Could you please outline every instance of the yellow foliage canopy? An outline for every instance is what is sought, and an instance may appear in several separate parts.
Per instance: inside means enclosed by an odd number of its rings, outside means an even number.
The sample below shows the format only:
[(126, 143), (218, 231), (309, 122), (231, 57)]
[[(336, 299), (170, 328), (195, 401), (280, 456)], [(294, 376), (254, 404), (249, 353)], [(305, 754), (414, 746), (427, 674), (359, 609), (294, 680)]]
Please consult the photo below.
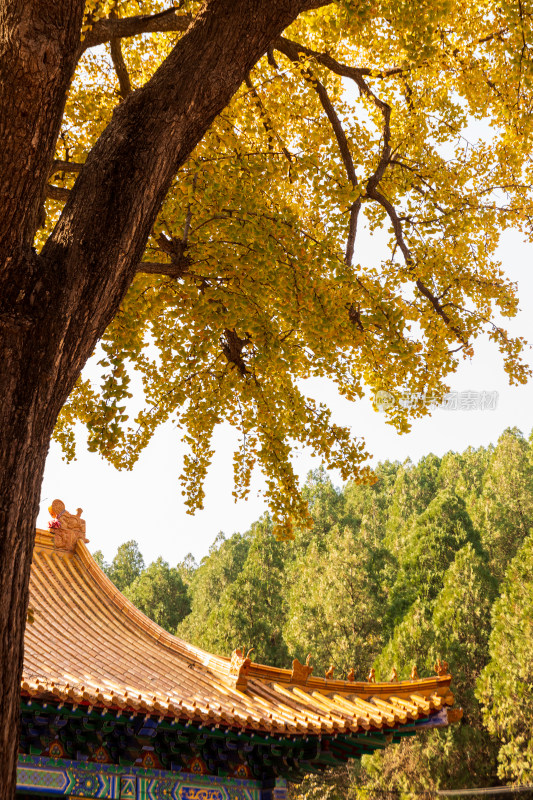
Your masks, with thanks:
[[(161, 210), (134, 283), (102, 342), (102, 382), (80, 381), (63, 412), (55, 434), (70, 457), (74, 451), (73, 423), (81, 418), (89, 431), (89, 446), (118, 466), (131, 466), (159, 424), (171, 418), (179, 424), (190, 449), (182, 476), (189, 509), (201, 507), (214, 425), (226, 419), (240, 431), (240, 447), (234, 455), (235, 496), (246, 496), (255, 464), (265, 472), (278, 535), (286, 536), (307, 514), (290, 461), (291, 443), (301, 443), (346, 477), (372, 482), (363, 441), (333, 422), (329, 410), (304, 395), (302, 380), (314, 376), (329, 376), (349, 400), (384, 389), (396, 398), (404, 390), (441, 395), (460, 358), (471, 356), (474, 339), (485, 331), (501, 351), (511, 382), (524, 382), (529, 375), (520, 358), (524, 343), (493, 322), (495, 315), (512, 316), (518, 307), (514, 286), (506, 280), (494, 255), (501, 231), (512, 225), (531, 237), (532, 7), (527, 2), (481, 0), (343, 0), (301, 15), (261, 60), (174, 179)], [(56, 158), (81, 164), (124, 96), (145, 83), (165, 57), (200, 4), (185, 0), (173, 14), (175, 29), (122, 38), (85, 50), (70, 91)], [(159, 2), (90, 2), (83, 28), (88, 46), (98, 21), (164, 12)], [(389, 258), (364, 270), (358, 263), (357, 227), (366, 223), (372, 231), (388, 230)], [(126, 413), (131, 369), (141, 373), (146, 404), (132, 424)], [(386, 412), (399, 430), (407, 430), (410, 416), (427, 414), (423, 405), (408, 411), (397, 404)], [(52, 189), (42, 239), (48, 235), (61, 207), (61, 192)], [(72, 167), (64, 164), (53, 185), (68, 190), (77, 176)]]

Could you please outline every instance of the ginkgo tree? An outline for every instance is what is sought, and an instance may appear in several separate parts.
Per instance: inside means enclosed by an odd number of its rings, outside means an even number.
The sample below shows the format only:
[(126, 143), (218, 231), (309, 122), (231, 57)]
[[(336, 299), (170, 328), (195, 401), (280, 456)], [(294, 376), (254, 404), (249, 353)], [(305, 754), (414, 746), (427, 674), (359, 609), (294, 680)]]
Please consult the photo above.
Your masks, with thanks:
[[(0, 304), (2, 405), (0, 409), (0, 779), (7, 798), (13, 793), (19, 685), (30, 560), (44, 462), (53, 430), (69, 456), (73, 455), (75, 421), (86, 423), (89, 446), (118, 466), (131, 466), (159, 423), (173, 418), (189, 447), (182, 478), (190, 510), (201, 506), (214, 426), (226, 420), (238, 430), (241, 444), (234, 456), (235, 494), (245, 496), (256, 464), (265, 474), (278, 537), (290, 536), (293, 525), (307, 516), (291, 464), (291, 448), (301, 443), (344, 476), (371, 482), (364, 441), (334, 422), (328, 409), (305, 395), (306, 377), (329, 376), (349, 400), (368, 392), (388, 392), (390, 421), (404, 431), (412, 418), (427, 413), (426, 397), (439, 398), (460, 359), (471, 356), (476, 337), (485, 332), (499, 348), (511, 382), (525, 382), (529, 373), (521, 361), (522, 340), (510, 337), (500, 322), (517, 311), (515, 287), (505, 279), (495, 255), (500, 232), (511, 225), (531, 235), (532, 10), (528, 1), (388, 0), (183, 0), (170, 9), (155, 0), (3, 0), (0, 6), (0, 194)], [(389, 256), (364, 269), (359, 264), (357, 232), (364, 226), (385, 234)], [(142, 375), (143, 397), (131, 414), (131, 372)], [(102, 380), (80, 374), (95, 351)], [(398, 400), (407, 388), (421, 399), (407, 410)]]

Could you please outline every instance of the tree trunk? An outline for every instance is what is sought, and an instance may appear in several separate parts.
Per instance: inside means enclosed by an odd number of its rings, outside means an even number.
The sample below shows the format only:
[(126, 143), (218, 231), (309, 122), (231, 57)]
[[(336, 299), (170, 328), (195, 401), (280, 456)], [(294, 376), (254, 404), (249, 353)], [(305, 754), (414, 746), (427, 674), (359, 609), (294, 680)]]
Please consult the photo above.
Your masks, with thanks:
[(44, 464), (55, 421), (83, 366), (115, 313), (133, 278), (158, 211), (172, 179), (219, 112), (223, 110), (255, 62), (300, 11), (321, 4), (312, 0), (210, 0), (146, 86), (133, 93), (122, 103), (88, 157), (56, 227), (39, 256), (31, 247), (79, 44), (83, 0), (5, 0), (0, 7), (0, 355), (0, 623), (0, 780), (4, 800), (14, 797), (18, 731), (20, 685), (30, 566)]

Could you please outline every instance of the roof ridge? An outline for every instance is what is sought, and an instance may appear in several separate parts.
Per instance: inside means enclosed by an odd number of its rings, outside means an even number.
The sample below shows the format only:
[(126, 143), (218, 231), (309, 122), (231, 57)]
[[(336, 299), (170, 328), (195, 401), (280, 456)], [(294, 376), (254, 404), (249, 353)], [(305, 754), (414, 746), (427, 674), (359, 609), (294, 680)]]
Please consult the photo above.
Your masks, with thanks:
[(118, 590), (92, 557), (82, 537), (67, 541), (56, 530), (37, 530), (31, 581), (31, 602), (36, 606), (26, 634), (23, 696), (56, 702), (87, 706), (90, 714), (95, 706), (133, 713), (231, 728), (267, 731), (282, 736), (369, 730), (401, 726), (403, 719), (429, 716), (424, 725), (446, 725), (444, 706), (453, 705), (449, 676), (383, 683), (346, 681), (310, 676), (310, 663), (290, 670), (250, 662), (250, 650), (236, 648), (231, 659), (214, 655), (167, 632), (141, 612)]
[(133, 604), (111, 581), (94, 559), (83, 541), (78, 540), (75, 551), (75, 555), (91, 575), (99, 587), (112, 602), (121, 611), (133, 622), (138, 625), (146, 632), (159, 642), (184, 656), (196, 659), (205, 666), (219, 671), (229, 664), (229, 660), (215, 655), (188, 643), (184, 640), (168, 632), (148, 617)]
[(303, 686), (307, 689), (328, 693), (337, 693), (388, 697), (393, 693), (409, 697), (418, 690), (426, 694), (432, 689), (442, 696), (449, 694), (451, 675), (443, 675), (399, 681), (373, 682), (343, 680), (309, 675), (301, 680), (296, 678), (293, 670), (248, 661), (242, 676), (236, 676), (232, 670), (232, 659), (207, 652), (168, 632), (144, 614), (116, 587), (94, 559), (82, 538), (77, 539), (71, 550), (57, 544), (53, 530), (37, 529), (35, 549), (50, 549), (68, 552), (71, 557), (76, 558), (92, 577), (97, 586), (121, 613), (137, 626), (161, 644), (184, 657), (190, 659), (215, 672), (226, 681), (240, 689), (245, 689), (248, 679), (291, 686)]

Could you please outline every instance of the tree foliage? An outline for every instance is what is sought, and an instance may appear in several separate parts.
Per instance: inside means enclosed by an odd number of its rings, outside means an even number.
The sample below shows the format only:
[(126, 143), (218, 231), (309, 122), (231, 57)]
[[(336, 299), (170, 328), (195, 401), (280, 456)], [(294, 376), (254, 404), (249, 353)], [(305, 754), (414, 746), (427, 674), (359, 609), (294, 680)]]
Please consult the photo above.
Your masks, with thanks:
[[(236, 581), (246, 560), (250, 545), (249, 537), (236, 534), (226, 539), (223, 533), (219, 533), (209, 551), (209, 556), (203, 559), (191, 579), (189, 587), (192, 612), (183, 622), (179, 631), (180, 635), (187, 640), (211, 650), (222, 652), (227, 651), (227, 641), (221, 641), (220, 614), (223, 592)], [(244, 645), (241, 640), (239, 646)]]
[(190, 612), (190, 604), (187, 590), (178, 570), (170, 567), (162, 558), (159, 558), (139, 574), (135, 579), (125, 590), (125, 594), (134, 604), (138, 608), (158, 624), (171, 632), (176, 632), (179, 624)]
[(475, 543), (479, 549), (479, 535), (474, 529), (463, 500), (456, 495), (446, 490), (441, 490), (433, 498), (425, 510), (414, 518), (410, 524), (404, 527), (401, 549), (398, 558), (399, 565), (398, 576), (392, 591), (392, 611), (399, 619), (417, 598), (426, 603), (434, 600), (442, 585), (442, 577), (460, 549), (468, 542)]
[(493, 608), (492, 632), (490, 638), (490, 662), (483, 671), (478, 687), (478, 697), (483, 702), (485, 722), (490, 732), (502, 739), (503, 743), (499, 753), (499, 775), (504, 780), (513, 780), (522, 784), (530, 784), (533, 780), (533, 535), (529, 534), (510, 564), (503, 583), (503, 590)]
[[(344, 477), (371, 480), (363, 441), (335, 423), (326, 407), (307, 396), (303, 378), (329, 376), (348, 399), (383, 390), (390, 393), (389, 419), (401, 430), (409, 428), (409, 417), (428, 413), (423, 398), (408, 411), (397, 401), (402, 391), (438, 398), (462, 356), (471, 356), (473, 339), (484, 329), (500, 350), (511, 381), (524, 381), (528, 370), (520, 363), (521, 342), (491, 320), (493, 313), (511, 317), (517, 308), (514, 287), (502, 275), (495, 253), (501, 230), (513, 224), (529, 235), (529, 161), (523, 144), (530, 132), (530, 54), (521, 44), (532, 15), (509, 6), (465, 5), (458, 1), (354, 3), (342, 0), (300, 17), (260, 60), (175, 177), (147, 242), (139, 273), (102, 340), (97, 359), (102, 378), (80, 378), (55, 431), (68, 456), (73, 455), (75, 419), (87, 424), (89, 446), (118, 466), (131, 467), (159, 424), (170, 418), (180, 426), (189, 449), (181, 476), (190, 510), (202, 506), (204, 477), (212, 456), (212, 435), (215, 425), (226, 420), (238, 431), (239, 445), (234, 455), (235, 497), (246, 496), (255, 464), (265, 472), (276, 534), (286, 537), (307, 514), (290, 461), (291, 440), (307, 446)], [(74, 184), (77, 172), (117, 108), (153, 75), (200, 5), (190, 0), (152, 24), (152, 35), (132, 38), (119, 32), (136, 7), (126, 1), (87, 4), (81, 57), (68, 97), (58, 143), (54, 185), (38, 242), (43, 244), (61, 212), (61, 199)], [(384, 232), (390, 250), (380, 263), (360, 264), (356, 236), (360, 228)], [(133, 371), (141, 375), (143, 402), (130, 402)], [(157, 0), (145, 0), (142, 12), (148, 16), (164, 10)], [(120, 34), (98, 49), (92, 46), (105, 40), (105, 28)]]
[(533, 466), (530, 459), (530, 448), (522, 433), (515, 428), (506, 430), (499, 439), (490, 458), (483, 479), (483, 484), (477, 507), (474, 513), (492, 563), (492, 569), (501, 581), (505, 573), (506, 567), (528, 535), (533, 517)]
[(108, 565), (106, 571), (109, 577), (122, 592), (133, 583), (135, 579), (139, 577), (145, 568), (145, 563), (136, 541), (130, 540), (119, 546), (117, 552), (110, 565)]
[(361, 529), (348, 525), (342, 529), (333, 525), (324, 546), (314, 542), (288, 565), (287, 574), (288, 596), (288, 612), (284, 633), (289, 649), (303, 662), (308, 653), (312, 653), (315, 669), (321, 674), (332, 664), (335, 668), (335, 675), (342, 678), (354, 667), (357, 680), (364, 680), (373, 661), (383, 643), (386, 591), (383, 578), (388, 556), (383, 548)]
[(254, 646), (253, 659), (281, 667), (287, 663), (289, 654), (283, 635), (283, 626), (286, 615), (283, 545), (272, 536), (272, 521), (268, 518), (264, 518), (253, 525), (249, 533), (250, 543), (246, 558), (236, 579), (228, 585), (220, 598), (220, 605), (216, 618), (218, 640), (226, 652), (232, 652), (237, 641), (243, 646)]

